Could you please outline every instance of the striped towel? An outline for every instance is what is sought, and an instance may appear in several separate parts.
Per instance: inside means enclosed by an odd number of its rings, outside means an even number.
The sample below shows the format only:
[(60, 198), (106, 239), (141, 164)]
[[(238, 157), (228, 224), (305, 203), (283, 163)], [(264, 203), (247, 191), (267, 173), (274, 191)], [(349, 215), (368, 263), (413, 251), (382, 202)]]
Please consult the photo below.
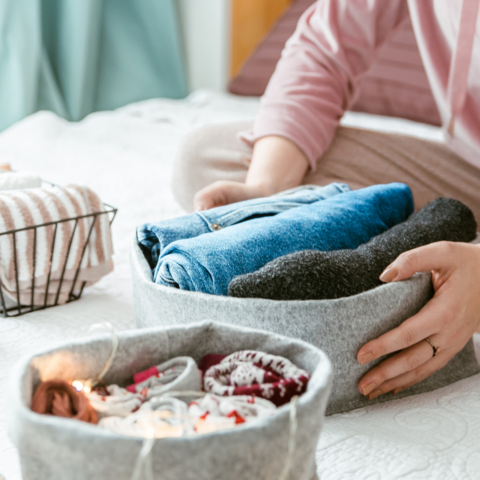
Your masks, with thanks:
[[(90, 217), (27, 230), (13, 234), (0, 235), (0, 277), (3, 293), (16, 302), (18, 298), (23, 305), (44, 305), (46, 300), (48, 305), (65, 303), (69, 298), (70, 291), (78, 292), (84, 282), (89, 286), (113, 270), (113, 248), (110, 228), (109, 215), (105, 213), (96, 217)], [(97, 195), (90, 188), (74, 185), (63, 187), (54, 186), (13, 191), (0, 192), (0, 234), (4, 232), (104, 211), (104, 206)], [(14, 272), (18, 272), (18, 297), (17, 296), (17, 280)]]

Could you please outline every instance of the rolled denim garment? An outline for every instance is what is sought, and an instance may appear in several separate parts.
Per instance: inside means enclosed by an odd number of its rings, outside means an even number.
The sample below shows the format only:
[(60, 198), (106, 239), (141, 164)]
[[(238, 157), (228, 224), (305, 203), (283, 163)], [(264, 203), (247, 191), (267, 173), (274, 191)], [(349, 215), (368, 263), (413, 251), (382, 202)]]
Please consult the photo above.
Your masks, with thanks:
[(219, 295), (227, 295), (229, 282), (236, 276), (255, 271), (274, 259), (286, 254), (304, 250), (314, 250), (327, 251), (345, 249), (354, 249), (397, 224), (406, 220), (413, 211), (413, 198), (409, 187), (399, 182), (386, 185), (378, 185), (340, 195), (287, 211), (272, 217), (258, 218), (209, 234), (174, 242), (162, 253), (154, 273), (154, 281), (158, 284), (193, 291)]
[(137, 228), (137, 236), (138, 242), (151, 268), (155, 269), (161, 254), (167, 246), (176, 241), (196, 237), (203, 234), (210, 233), (256, 218), (276, 215), (291, 209), (323, 200), (351, 190), (348, 185), (340, 183), (333, 183), (323, 187), (312, 185), (307, 185), (288, 190), (272, 196), (244, 201), (159, 222), (145, 224)]

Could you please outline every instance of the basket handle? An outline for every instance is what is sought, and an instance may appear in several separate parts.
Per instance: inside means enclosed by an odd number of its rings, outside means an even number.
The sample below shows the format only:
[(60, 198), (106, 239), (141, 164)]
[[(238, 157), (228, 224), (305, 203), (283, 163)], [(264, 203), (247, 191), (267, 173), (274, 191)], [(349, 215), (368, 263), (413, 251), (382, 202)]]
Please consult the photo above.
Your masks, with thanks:
[(288, 446), (288, 450), (287, 457), (285, 463), (284, 468), (280, 476), (279, 480), (287, 480), (289, 476), (292, 464), (296, 446), (296, 435), (298, 426), (297, 415), (297, 406), (299, 398), (298, 396), (294, 396), (291, 400), (290, 405), (290, 416), (289, 418), (290, 428)]
[(106, 362), (104, 367), (100, 373), (96, 378), (89, 381), (90, 385), (88, 385), (92, 388), (99, 384), (110, 369), (118, 349), (119, 344), (119, 340), (112, 325), (108, 322), (103, 323), (97, 323), (90, 326), (88, 333), (92, 333), (98, 330), (104, 330), (108, 331), (111, 335), (112, 343), (112, 349), (109, 357)]

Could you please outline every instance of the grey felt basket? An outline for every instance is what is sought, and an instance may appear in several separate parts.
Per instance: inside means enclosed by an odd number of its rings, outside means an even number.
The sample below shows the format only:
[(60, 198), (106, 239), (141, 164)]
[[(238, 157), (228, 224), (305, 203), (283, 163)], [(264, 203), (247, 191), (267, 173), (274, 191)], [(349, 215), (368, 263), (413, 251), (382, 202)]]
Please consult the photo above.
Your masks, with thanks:
[(348, 411), (360, 407), (433, 390), (479, 372), (472, 340), (445, 367), (421, 382), (395, 395), (391, 394), (383, 395), (371, 401), (359, 393), (357, 385), (362, 376), (382, 359), (363, 366), (356, 361), (357, 352), (365, 343), (398, 326), (408, 318), (417, 313), (426, 304), (433, 294), (430, 274), (418, 274), (406, 281), (388, 284), (355, 296), (334, 300), (310, 301), (277, 301), (261, 299), (249, 299), (210, 295), (180, 290), (155, 284), (152, 280), (152, 272), (135, 238), (131, 252), (131, 265), (133, 280), (133, 300), (137, 326), (147, 327), (177, 323), (185, 324), (205, 319), (209, 319), (226, 323), (267, 330), (307, 341), (323, 350), (331, 360), (334, 374), (332, 390), (327, 408), (327, 415)]
[[(96, 377), (103, 368), (111, 351), (111, 337), (100, 336), (64, 344), (21, 360), (12, 373), (8, 404), (9, 435), (19, 451), (23, 480), (90, 480), (94, 478), (105, 480), (130, 480), (135, 462), (142, 446), (142, 439), (120, 436), (96, 426), (75, 420), (33, 413), (29, 407), (33, 392), (40, 381), (54, 378), (67, 379)], [(256, 330), (211, 322), (202, 322), (193, 324), (120, 333), (118, 350), (112, 366), (105, 378), (106, 383), (129, 384), (134, 373), (177, 356), (192, 356), (197, 362), (205, 354), (214, 352), (227, 354), (244, 349), (258, 350), (285, 357), (312, 374), (307, 390), (299, 399), (296, 410), (298, 425), (295, 450), (288, 480), (315, 480), (315, 451), (323, 423), (325, 410), (330, 387), (331, 365), (324, 353), (308, 343)], [(276, 414), (226, 431), (191, 437), (157, 439), (152, 452), (154, 478), (158, 480), (248, 480), (255, 479), (276, 480), (280, 478), (287, 456), (290, 434), (290, 405), (279, 408)]]

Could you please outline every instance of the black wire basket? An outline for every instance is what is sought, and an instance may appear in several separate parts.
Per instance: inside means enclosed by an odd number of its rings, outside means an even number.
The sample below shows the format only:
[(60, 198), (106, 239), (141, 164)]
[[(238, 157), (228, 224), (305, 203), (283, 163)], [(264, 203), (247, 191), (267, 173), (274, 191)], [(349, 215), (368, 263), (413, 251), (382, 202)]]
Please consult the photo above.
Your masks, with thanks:
[[(7, 235), (12, 235), (14, 271), (16, 288), (16, 300), (10, 295), (6, 295), (5, 286), (0, 278), (0, 317), (15, 317), (35, 311), (42, 310), (59, 305), (59, 300), (65, 272), (69, 258), (70, 252), (79, 221), (84, 219), (93, 218), (84, 242), (81, 248), (81, 255), (67, 299), (65, 303), (70, 303), (80, 298), (87, 282), (77, 280), (81, 270), (82, 262), (94, 228), (100, 216), (108, 214), (110, 226), (117, 214), (117, 209), (108, 204), (104, 204), (104, 210), (102, 211), (26, 227), (0, 233), (0, 239)], [(45, 287), (45, 298), (41, 305), (34, 301), (36, 293), (35, 274), (38, 232), (40, 228), (45, 228), (54, 226), (53, 240), (50, 255), (49, 269)], [(28, 303), (20, 301), (17, 236), (21, 232), (33, 232), (33, 272), (31, 280), (31, 299)], [(70, 236), (64, 262), (61, 267), (61, 274), (58, 286), (54, 293), (54, 302), (48, 301), (51, 295), (50, 285), (58, 226), (66, 222), (73, 222), (73, 228)]]

